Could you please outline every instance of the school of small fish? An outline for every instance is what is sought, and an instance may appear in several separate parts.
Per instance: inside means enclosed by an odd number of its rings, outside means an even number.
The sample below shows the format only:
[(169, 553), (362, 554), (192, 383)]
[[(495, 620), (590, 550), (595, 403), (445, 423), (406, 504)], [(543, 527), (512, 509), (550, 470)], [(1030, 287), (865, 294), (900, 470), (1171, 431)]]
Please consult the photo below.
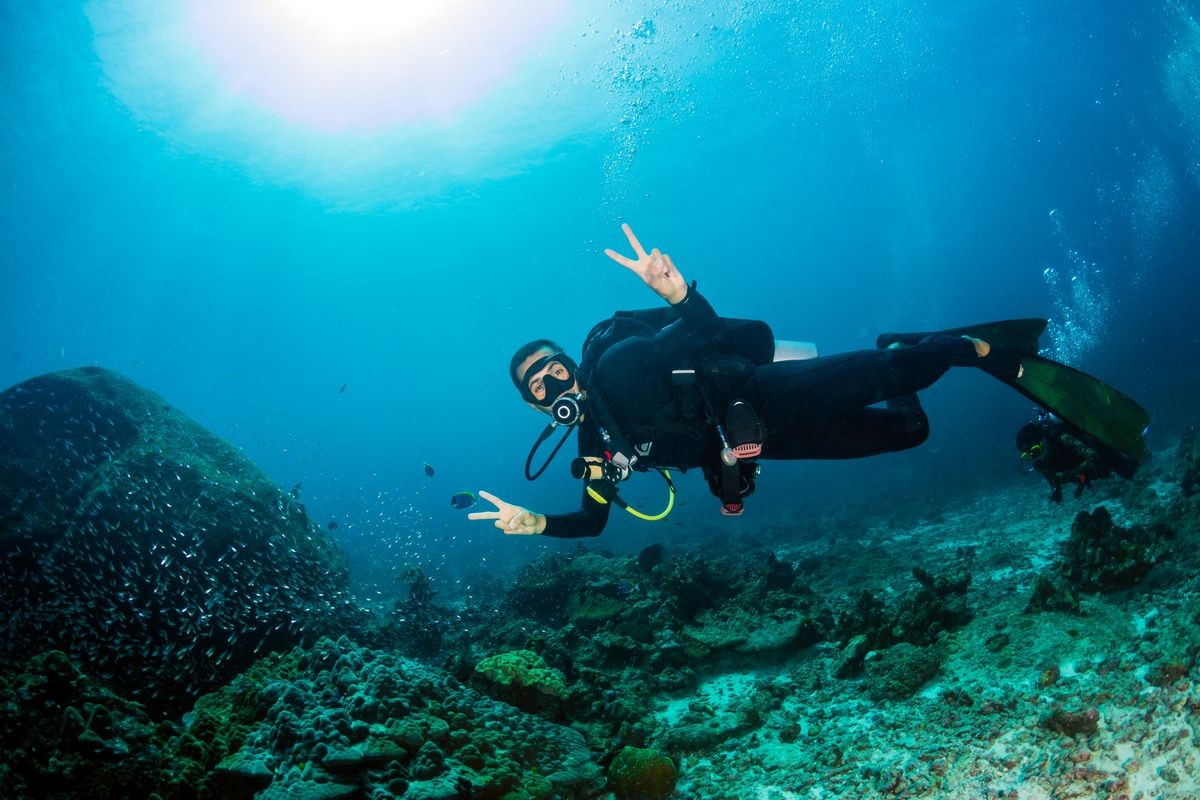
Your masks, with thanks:
[(0, 610), (4, 623), (0, 644), (0, 669), (18, 668), (31, 654), (61, 649), (87, 672), (150, 707), (166, 709), (187, 707), (200, 694), (228, 681), (264, 652), (310, 642), (358, 613), (348, 594), (346, 559), (321, 526), (311, 521), (297, 499), (282, 491), (238, 451), (134, 383), (105, 370), (87, 368), (37, 377), (0, 394)]

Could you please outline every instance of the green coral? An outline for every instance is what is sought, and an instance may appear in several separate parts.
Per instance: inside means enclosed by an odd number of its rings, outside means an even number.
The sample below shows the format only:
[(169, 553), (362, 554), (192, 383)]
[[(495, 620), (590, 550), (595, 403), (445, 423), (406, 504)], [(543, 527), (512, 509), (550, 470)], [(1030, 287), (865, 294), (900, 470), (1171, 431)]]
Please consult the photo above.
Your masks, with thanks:
[(610, 765), (608, 773), (609, 786), (620, 800), (666, 800), (674, 791), (678, 773), (672, 760), (657, 750), (626, 746), (616, 755)]
[(243, 746), (249, 733), (260, 722), (265, 710), (261, 698), (263, 690), (271, 681), (293, 681), (302, 668), (305, 660), (305, 652), (298, 648), (287, 654), (273, 654), (261, 659), (227, 685), (197, 699), (191, 723), (181, 735), (171, 740), (164, 750), (164, 785), (160, 793), (167, 800), (187, 800), (217, 796), (211, 782), (217, 766)]
[(475, 668), (476, 672), (499, 684), (506, 686), (532, 689), (542, 694), (558, 698), (565, 698), (567, 694), (565, 677), (561, 671), (548, 666), (541, 656), (529, 650), (517, 650), (484, 658)]

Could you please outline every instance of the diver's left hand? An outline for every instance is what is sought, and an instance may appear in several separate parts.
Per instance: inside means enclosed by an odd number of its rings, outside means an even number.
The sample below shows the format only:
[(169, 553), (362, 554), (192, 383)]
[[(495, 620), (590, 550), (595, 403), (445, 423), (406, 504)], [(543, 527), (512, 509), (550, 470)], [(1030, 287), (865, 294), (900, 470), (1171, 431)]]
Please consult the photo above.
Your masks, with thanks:
[(488, 492), (480, 490), (479, 496), (495, 505), (498, 510), (489, 512), (474, 512), (467, 515), (469, 520), (494, 520), (496, 527), (508, 535), (536, 535), (545, 530), (545, 516), (516, 505), (508, 503)]
[(673, 305), (685, 300), (687, 293), (687, 284), (669, 256), (654, 248), (650, 253), (646, 252), (628, 224), (622, 224), (622, 228), (637, 258), (631, 259), (611, 249), (606, 249), (605, 254), (612, 260), (638, 274), (646, 284), (662, 298)]

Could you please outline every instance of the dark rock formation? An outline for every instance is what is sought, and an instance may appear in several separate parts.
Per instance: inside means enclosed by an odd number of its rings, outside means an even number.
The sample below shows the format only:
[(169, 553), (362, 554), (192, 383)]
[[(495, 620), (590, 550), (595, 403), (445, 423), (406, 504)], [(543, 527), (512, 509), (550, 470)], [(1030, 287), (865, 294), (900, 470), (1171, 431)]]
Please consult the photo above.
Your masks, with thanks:
[(921, 647), (906, 643), (900, 643), (886, 649), (873, 652), (864, 664), (868, 694), (874, 699), (895, 701), (909, 698), (924, 684), (937, 674), (944, 660), (944, 651), (939, 646)]
[(1042, 611), (1059, 611), (1074, 614), (1082, 613), (1079, 597), (1069, 584), (1064, 581), (1055, 579), (1053, 575), (1046, 573), (1041, 573), (1037, 577), (1029, 600), (1024, 610), (1026, 614)]
[(1071, 534), (1063, 549), (1060, 571), (1064, 578), (1082, 591), (1108, 593), (1131, 587), (1141, 581), (1169, 551), (1169, 540), (1174, 539), (1174, 532), (1162, 523), (1149, 528), (1137, 525), (1125, 529), (1115, 525), (1107, 509), (1101, 505), (1092, 513), (1080, 512), (1073, 523)]
[(684, 715), (666, 731), (665, 738), (671, 748), (678, 751), (693, 752), (711, 748), (723, 741), (752, 729), (755, 725), (743, 715), (738, 714), (731, 710), (717, 710), (706, 704), (697, 702), (692, 704)]
[(115, 691), (145, 703), (154, 712), (183, 710), (199, 694), (227, 681), (259, 655), (314, 639), (333, 625), (345, 629), (350, 617), (344, 556), (295, 499), (280, 490), (244, 456), (151, 393), (116, 374), (96, 367), (43, 375), (0, 393), (0, 611), (8, 622), (7, 635), (0, 640), (0, 669), (14, 669), (36, 653), (56, 648)]
[(731, 565), (698, 555), (686, 554), (671, 559), (656, 570), (657, 584), (671, 605), (674, 614), (684, 620), (691, 621), (702, 612), (716, 607), (737, 593), (737, 573), (730, 569)]
[(838, 618), (836, 635), (844, 650), (838, 667), (839, 675), (843, 677), (856, 672), (868, 652), (884, 649), (903, 642), (921, 647), (933, 644), (945, 633), (965, 625), (974, 616), (964, 597), (972, 577), (969, 572), (959, 571), (947, 576), (934, 576), (918, 566), (912, 573), (920, 586), (910, 590), (891, 606), (865, 589), (859, 594), (854, 606)]
[(1081, 711), (1070, 711), (1057, 706), (1052, 712), (1041, 720), (1041, 726), (1049, 730), (1067, 736), (1088, 736), (1096, 733), (1099, 728), (1100, 715), (1096, 709), (1088, 709)]
[(1180, 464), (1181, 477), (1180, 481), (1183, 495), (1190, 498), (1200, 490), (1200, 434), (1194, 427), (1181, 441), (1178, 456)]
[(665, 546), (660, 543), (655, 543), (643, 548), (639, 553), (637, 557), (638, 568), (644, 573), (650, 574), (654, 568), (663, 562), (666, 553)]

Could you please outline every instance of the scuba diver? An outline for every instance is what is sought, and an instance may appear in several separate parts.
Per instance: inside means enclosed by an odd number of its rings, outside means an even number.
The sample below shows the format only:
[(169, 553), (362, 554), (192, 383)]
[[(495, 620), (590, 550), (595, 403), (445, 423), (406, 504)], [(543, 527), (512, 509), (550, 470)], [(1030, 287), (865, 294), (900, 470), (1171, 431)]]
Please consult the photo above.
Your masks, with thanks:
[(1114, 473), (1126, 480), (1131, 480), (1140, 461), (1106, 445), (1077, 427), (1045, 413), (1039, 413), (1034, 420), (1023, 426), (1017, 433), (1016, 440), (1023, 472), (1037, 471), (1044, 476), (1052, 489), (1049, 501), (1062, 502), (1064, 484), (1074, 484), (1074, 497), (1078, 498), (1096, 480), (1110, 477)]
[[(1148, 417), (1138, 404), (1089, 376), (1036, 355), (1046, 320), (1015, 320), (929, 333), (880, 334), (875, 349), (818, 357), (810, 344), (777, 342), (766, 322), (719, 317), (693, 283), (689, 286), (668, 254), (645, 250), (628, 225), (621, 226), (635, 256), (631, 258), (607, 248), (605, 255), (633, 272), (668, 305), (662, 308), (618, 313), (596, 325), (586, 339), (578, 363), (552, 340), (538, 339), (519, 348), (510, 361), (510, 377), (526, 404), (552, 418), (531, 449), (524, 468), (529, 481), (541, 475), (573, 431), (578, 430), (578, 456), (571, 464), (572, 475), (583, 482), (582, 507), (570, 513), (544, 515), (480, 490), (479, 496), (497, 509), (468, 514), (471, 520), (490, 520), (505, 534), (573, 538), (600, 535), (614, 505), (644, 520), (663, 519), (674, 507), (675, 487), (668, 469), (701, 468), (725, 515), (742, 514), (744, 498), (753, 491), (761, 459), (846, 459), (909, 449), (926, 441), (930, 427), (916, 395), (956, 365), (979, 368), (1120, 450), (1135, 455), (1145, 451), (1141, 436)], [(668, 493), (665, 509), (653, 514), (631, 507), (618, 494), (619, 485), (633, 473), (653, 470), (661, 474)], [(538, 449), (560, 428), (563, 432), (539, 468), (533, 468)]]

